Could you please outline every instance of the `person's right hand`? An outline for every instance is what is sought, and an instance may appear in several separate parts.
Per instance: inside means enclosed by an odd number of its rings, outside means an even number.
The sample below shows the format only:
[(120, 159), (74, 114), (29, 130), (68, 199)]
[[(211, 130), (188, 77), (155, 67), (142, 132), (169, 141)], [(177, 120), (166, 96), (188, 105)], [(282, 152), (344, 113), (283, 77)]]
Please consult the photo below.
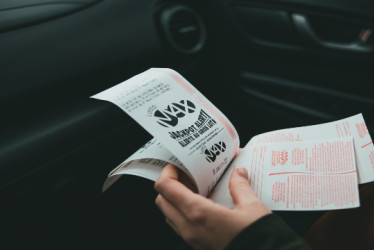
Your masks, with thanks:
[(156, 203), (165, 216), (168, 224), (190, 245), (195, 249), (222, 249), (226, 247), (233, 238), (245, 228), (257, 220), (271, 212), (256, 196), (250, 186), (248, 179), (248, 171), (244, 168), (238, 168), (233, 171), (230, 178), (229, 188), (236, 208), (230, 209), (214, 202), (213, 201), (193, 192), (180, 182), (178, 178), (178, 170), (174, 166), (169, 164), (163, 170), (155, 185), (155, 189), (159, 194), (156, 199)]

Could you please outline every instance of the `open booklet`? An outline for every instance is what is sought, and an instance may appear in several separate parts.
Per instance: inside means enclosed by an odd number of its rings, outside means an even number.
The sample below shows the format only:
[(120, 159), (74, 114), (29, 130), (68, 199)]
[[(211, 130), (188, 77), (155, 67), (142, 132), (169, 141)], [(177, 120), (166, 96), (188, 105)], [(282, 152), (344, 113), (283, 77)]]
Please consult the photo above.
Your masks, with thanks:
[(233, 125), (217, 108), (183, 77), (173, 70), (164, 68), (152, 68), (98, 94), (91, 97), (111, 102), (119, 107), (155, 137), (109, 173), (103, 187), (104, 191), (122, 175), (128, 174), (156, 180), (164, 166), (169, 162), (181, 169), (192, 181), (200, 194), (228, 207), (233, 207), (228, 185), (230, 175), (234, 167), (244, 167), (248, 169), (251, 186), (259, 198), (272, 210), (323, 210), (359, 207), (358, 184), (374, 181), (374, 148), (364, 120), (361, 114), (324, 124), (273, 131), (255, 136), (241, 149), (238, 135)]

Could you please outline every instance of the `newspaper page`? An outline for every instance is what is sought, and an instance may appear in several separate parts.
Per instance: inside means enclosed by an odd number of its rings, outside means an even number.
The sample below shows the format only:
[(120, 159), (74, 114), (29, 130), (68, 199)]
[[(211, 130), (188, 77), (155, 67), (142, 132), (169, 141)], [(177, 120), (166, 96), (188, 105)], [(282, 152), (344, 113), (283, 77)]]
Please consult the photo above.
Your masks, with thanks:
[(372, 139), (369, 133), (362, 114), (358, 114), (351, 117), (332, 122), (316, 125), (302, 127), (278, 130), (258, 135), (254, 137), (248, 142), (248, 146), (260, 143), (286, 142), (297, 141), (302, 141), (323, 139), (336, 138), (353, 137), (358, 173), (359, 184), (367, 183), (374, 181), (374, 148)]
[[(103, 186), (103, 191), (105, 191), (120, 178), (123, 174), (133, 175), (149, 179), (155, 181), (159, 176), (163, 167), (170, 163), (176, 166), (187, 174), (191, 181), (194, 181), (188, 170), (184, 166), (177, 158), (160, 143), (157, 139), (153, 138), (118, 166), (109, 173), (108, 177)], [(196, 186), (196, 183), (193, 184)]]
[[(152, 68), (92, 97), (97, 99), (109, 101), (118, 106), (150, 133), (168, 151), (188, 169), (188, 173), (193, 177), (200, 194), (207, 196), (211, 191), (234, 156), (239, 147), (239, 138), (235, 129), (229, 120), (208, 100), (181, 75), (170, 69)], [(146, 175), (150, 178), (157, 175), (156, 171), (149, 174), (147, 169), (143, 167), (143, 171), (137, 175)], [(120, 167), (125, 172), (126, 163)], [(147, 159), (151, 156), (143, 156)]]
[(227, 172), (216, 187), (212, 196), (213, 200), (228, 207), (234, 207), (228, 186), (230, 174), (234, 167), (247, 167), (252, 188), (258, 197), (272, 210), (326, 210), (359, 207), (359, 200), (357, 174), (353, 142), (351, 137), (326, 140), (282, 143), (256, 144), (244, 148), (232, 163)]

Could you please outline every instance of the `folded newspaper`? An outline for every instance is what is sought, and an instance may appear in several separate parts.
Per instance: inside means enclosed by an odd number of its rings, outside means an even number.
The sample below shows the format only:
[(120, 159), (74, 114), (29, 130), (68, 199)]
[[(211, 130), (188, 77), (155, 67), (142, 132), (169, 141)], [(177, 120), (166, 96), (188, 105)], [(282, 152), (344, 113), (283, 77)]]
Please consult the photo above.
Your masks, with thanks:
[(124, 174), (134, 175), (154, 180), (158, 178), (163, 167), (168, 163), (172, 163), (185, 173), (193, 182), (200, 194), (228, 207), (234, 207), (228, 185), (230, 174), (235, 167), (244, 167), (248, 170), (251, 185), (257, 196), (272, 210), (326, 210), (359, 207), (358, 184), (374, 181), (374, 146), (362, 115), (358, 114), (344, 119), (323, 124), (273, 131), (255, 136), (241, 149), (238, 135), (232, 123), (206, 98), (182, 76), (173, 70), (164, 68), (152, 68), (91, 97), (108, 101), (118, 106), (151, 134), (154, 138), (109, 173), (103, 188), (103, 192)]

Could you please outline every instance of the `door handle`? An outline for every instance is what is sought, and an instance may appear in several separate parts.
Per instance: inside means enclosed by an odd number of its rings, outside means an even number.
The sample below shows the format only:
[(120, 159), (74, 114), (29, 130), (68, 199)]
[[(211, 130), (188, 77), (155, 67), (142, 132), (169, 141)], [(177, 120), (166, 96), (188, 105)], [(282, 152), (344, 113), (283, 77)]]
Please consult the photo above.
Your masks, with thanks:
[[(325, 41), (318, 36), (315, 32), (307, 17), (304, 15), (296, 13), (291, 14), (291, 18), (296, 28), (301, 35), (306, 39), (314, 44), (325, 48), (332, 49), (348, 51), (357, 52), (369, 52), (373, 51), (373, 46), (366, 44), (366, 40), (358, 39), (356, 41), (348, 43), (344, 43), (328, 41)], [(371, 30), (367, 30), (367, 32), (371, 32)]]

